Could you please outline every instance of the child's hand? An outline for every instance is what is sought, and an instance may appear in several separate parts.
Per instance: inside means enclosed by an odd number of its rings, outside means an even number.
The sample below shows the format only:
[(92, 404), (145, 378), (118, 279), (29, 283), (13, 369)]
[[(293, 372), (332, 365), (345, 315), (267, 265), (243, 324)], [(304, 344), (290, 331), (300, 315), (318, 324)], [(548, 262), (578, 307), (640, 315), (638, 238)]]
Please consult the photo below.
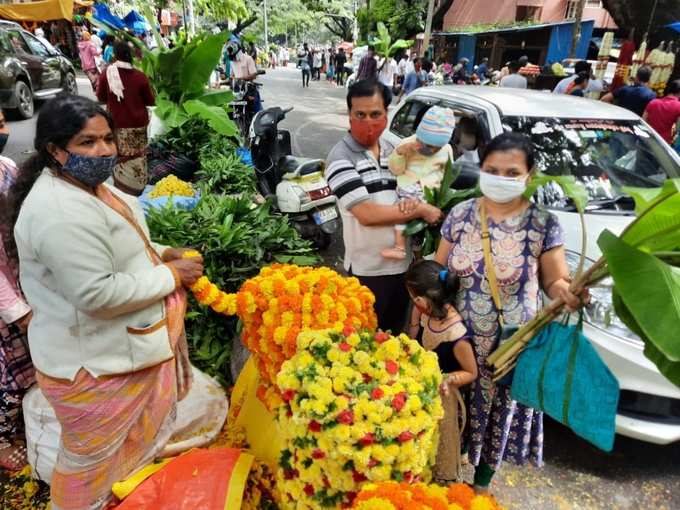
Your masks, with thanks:
[(401, 156), (409, 157), (417, 153), (421, 146), (421, 142), (414, 140), (413, 141), (407, 142), (402, 144), (397, 147), (396, 152)]
[(448, 378), (445, 378), (440, 385), (439, 390), (441, 395), (444, 396), (448, 396), (450, 392), (449, 386), (448, 383)]

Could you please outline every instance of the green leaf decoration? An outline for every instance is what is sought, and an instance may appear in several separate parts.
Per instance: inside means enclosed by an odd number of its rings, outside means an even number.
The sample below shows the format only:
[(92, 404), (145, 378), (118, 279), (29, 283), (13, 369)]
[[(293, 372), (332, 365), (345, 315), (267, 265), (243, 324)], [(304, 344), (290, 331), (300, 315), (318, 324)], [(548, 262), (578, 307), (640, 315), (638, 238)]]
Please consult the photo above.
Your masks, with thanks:
[(186, 97), (196, 94), (200, 94), (204, 89), (209, 80), (211, 74), (219, 62), (222, 53), (222, 49), (229, 36), (229, 32), (224, 31), (218, 34), (210, 35), (203, 38), (197, 38), (190, 43), (188, 51), (185, 51), (184, 58), (180, 71), (180, 85)]
[(427, 224), (424, 220), (420, 219), (415, 219), (408, 223), (407, 227), (404, 231), (404, 236), (411, 236), (423, 231), (423, 230), (427, 228)]
[(585, 188), (572, 176), (553, 176), (538, 172), (531, 179), (524, 194), (525, 198), (530, 199), (539, 188), (553, 182), (559, 185), (567, 197), (571, 199), (579, 213), (583, 214), (588, 203), (588, 194)]
[(207, 121), (210, 126), (218, 133), (229, 137), (237, 136), (238, 130), (234, 122), (228, 116), (224, 109), (216, 106), (209, 106), (198, 100), (189, 100), (182, 104), (187, 113), (198, 116)]
[(169, 129), (182, 126), (189, 118), (185, 111), (178, 105), (172, 102), (162, 98), (157, 98), (155, 113), (163, 122), (165, 126)]
[(680, 362), (680, 342), (677, 341), (675, 333), (680, 322), (680, 268), (672, 267), (653, 255), (632, 247), (606, 229), (598, 238), (598, 243), (605, 257), (619, 297), (629, 312), (628, 316), (624, 313), (622, 317), (633, 331), (638, 331), (648, 344), (653, 344), (669, 361)]
[(649, 203), (642, 202), (644, 209), (639, 216), (624, 232), (621, 237), (625, 242), (642, 250), (650, 252), (661, 251), (669, 251), (680, 247), (680, 190), (672, 183), (665, 186), (657, 196)]
[(217, 91), (215, 92), (210, 92), (197, 97), (193, 98), (206, 104), (210, 106), (222, 106), (227, 105), (233, 100), (234, 96), (233, 91)]

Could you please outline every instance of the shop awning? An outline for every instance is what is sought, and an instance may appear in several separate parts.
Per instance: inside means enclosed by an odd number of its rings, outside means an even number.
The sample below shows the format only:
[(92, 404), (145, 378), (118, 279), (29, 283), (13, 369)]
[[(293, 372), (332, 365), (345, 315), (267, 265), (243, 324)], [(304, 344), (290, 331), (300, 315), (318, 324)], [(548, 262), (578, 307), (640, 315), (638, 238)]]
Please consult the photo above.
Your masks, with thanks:
[(26, 3), (4, 4), (0, 5), (0, 19), (16, 21), (46, 21), (64, 19), (71, 20), (73, 16), (74, 0), (41, 0)]

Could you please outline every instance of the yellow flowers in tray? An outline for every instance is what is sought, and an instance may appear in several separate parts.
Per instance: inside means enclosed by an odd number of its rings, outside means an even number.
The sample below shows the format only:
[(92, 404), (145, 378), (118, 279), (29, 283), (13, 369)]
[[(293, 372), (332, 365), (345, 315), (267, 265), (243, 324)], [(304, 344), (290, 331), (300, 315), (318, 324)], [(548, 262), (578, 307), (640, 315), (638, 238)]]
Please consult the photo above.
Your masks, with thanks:
[(150, 198), (157, 198), (165, 196), (186, 196), (193, 197), (195, 193), (191, 184), (180, 179), (174, 175), (170, 175), (158, 181), (149, 195)]
[(298, 338), (297, 354), (283, 364), (276, 380), (284, 402), (278, 412), (279, 431), (285, 438), (279, 462), (278, 484), (284, 509), (344, 508), (350, 504), (364, 483), (392, 480), (411, 482), (427, 478), (435, 454), (437, 424), (443, 413), (438, 390), (441, 377), (436, 355), (426, 351), (416, 342), (403, 335), (395, 337), (383, 332), (356, 331), (346, 327), (344, 332), (330, 331), (302, 331)]

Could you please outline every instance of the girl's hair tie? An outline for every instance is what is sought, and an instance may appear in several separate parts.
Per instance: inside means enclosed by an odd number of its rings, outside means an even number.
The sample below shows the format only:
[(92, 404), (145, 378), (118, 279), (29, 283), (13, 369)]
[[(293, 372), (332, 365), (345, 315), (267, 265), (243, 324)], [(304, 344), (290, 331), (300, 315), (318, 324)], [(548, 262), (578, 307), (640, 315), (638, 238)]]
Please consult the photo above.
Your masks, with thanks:
[(450, 272), (446, 269), (445, 269), (439, 272), (439, 279), (442, 283), (446, 283), (449, 273)]

